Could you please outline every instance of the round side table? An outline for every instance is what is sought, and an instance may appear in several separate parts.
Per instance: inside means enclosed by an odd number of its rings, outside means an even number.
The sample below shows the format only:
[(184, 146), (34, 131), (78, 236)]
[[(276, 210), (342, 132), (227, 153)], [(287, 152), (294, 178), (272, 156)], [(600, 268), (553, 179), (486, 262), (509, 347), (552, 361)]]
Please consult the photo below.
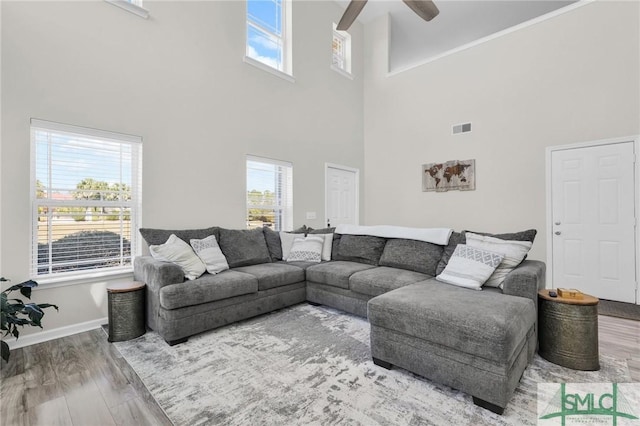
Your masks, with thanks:
[(145, 316), (145, 283), (141, 282), (132, 282), (128, 283), (112, 285), (107, 287), (108, 299), (108, 327), (109, 333), (108, 342), (115, 342), (129, 340), (140, 336), (146, 333)]
[(571, 299), (559, 297), (550, 297), (548, 289), (538, 291), (539, 339), (539, 355), (553, 363), (576, 370), (594, 371), (599, 369), (598, 328), (598, 314), (597, 307), (599, 299), (583, 293), (583, 299)]

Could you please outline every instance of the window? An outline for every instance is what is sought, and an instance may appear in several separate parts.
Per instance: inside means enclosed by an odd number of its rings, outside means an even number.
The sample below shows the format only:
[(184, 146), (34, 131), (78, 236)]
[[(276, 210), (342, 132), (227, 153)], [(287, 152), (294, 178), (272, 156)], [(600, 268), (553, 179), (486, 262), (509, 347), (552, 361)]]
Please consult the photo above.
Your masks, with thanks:
[(143, 0), (105, 0), (106, 2), (121, 8), (137, 15), (145, 19), (149, 18), (149, 11), (143, 7)]
[(31, 123), (32, 175), (31, 193), (33, 212), (32, 245), (32, 276), (39, 279), (92, 272), (130, 271), (136, 251), (141, 198), (141, 138), (137, 137), (32, 119)]
[(247, 9), (246, 50), (246, 58), (287, 74), (292, 76), (291, 53), (291, 0), (247, 0), (246, 5)]
[(332, 69), (351, 76), (351, 36), (348, 32), (337, 30), (337, 25), (333, 22), (332, 53)]
[(293, 168), (291, 163), (251, 156), (247, 156), (247, 228), (251, 229), (266, 226), (276, 231), (291, 230), (293, 225)]

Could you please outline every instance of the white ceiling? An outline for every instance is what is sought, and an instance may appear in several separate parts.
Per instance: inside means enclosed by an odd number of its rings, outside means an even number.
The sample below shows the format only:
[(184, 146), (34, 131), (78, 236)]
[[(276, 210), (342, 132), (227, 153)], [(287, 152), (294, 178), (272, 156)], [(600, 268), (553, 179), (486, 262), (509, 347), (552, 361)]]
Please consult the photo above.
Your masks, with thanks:
[[(357, 19), (364, 24), (389, 12), (391, 23), (390, 58), (390, 71), (406, 68), (425, 61), (453, 49), (569, 5), (576, 1), (538, 0), (502, 0), (498, 1), (472, 0), (434, 0), (440, 11), (439, 15), (429, 22), (424, 21), (420, 18), (400, 0), (369, 0)], [(336, 0), (345, 9), (349, 0)]]

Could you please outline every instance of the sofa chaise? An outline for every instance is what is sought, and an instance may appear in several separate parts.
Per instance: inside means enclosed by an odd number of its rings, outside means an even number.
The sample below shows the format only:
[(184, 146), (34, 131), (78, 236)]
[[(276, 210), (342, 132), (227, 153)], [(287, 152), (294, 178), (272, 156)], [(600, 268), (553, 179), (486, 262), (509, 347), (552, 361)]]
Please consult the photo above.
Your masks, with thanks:
[[(171, 345), (186, 341), (189, 336), (241, 320), (303, 302), (331, 307), (367, 318), (371, 325), (371, 350), (374, 363), (385, 368), (395, 365), (472, 395), (475, 404), (501, 414), (535, 352), (537, 344), (537, 290), (544, 288), (545, 264), (538, 261), (525, 260), (507, 274), (501, 288), (487, 288), (475, 291), (441, 282), (435, 279), (446, 267), (458, 244), (465, 244), (465, 233), (453, 233), (447, 244), (442, 245), (402, 238), (385, 238), (368, 235), (332, 234), (331, 261), (315, 262), (284, 262), (279, 234), (267, 228), (254, 230), (231, 230), (216, 227), (196, 230), (139, 230), (149, 245), (163, 244), (172, 233), (185, 241), (215, 235), (231, 269), (213, 275), (206, 273), (194, 280), (185, 281), (183, 270), (174, 264), (145, 256), (138, 256), (134, 262), (134, 278), (147, 284), (147, 325)], [(536, 231), (498, 236), (507, 239), (527, 239), (532, 242)], [(303, 235), (324, 235), (332, 233), (334, 229), (315, 230), (304, 228), (297, 231)]]

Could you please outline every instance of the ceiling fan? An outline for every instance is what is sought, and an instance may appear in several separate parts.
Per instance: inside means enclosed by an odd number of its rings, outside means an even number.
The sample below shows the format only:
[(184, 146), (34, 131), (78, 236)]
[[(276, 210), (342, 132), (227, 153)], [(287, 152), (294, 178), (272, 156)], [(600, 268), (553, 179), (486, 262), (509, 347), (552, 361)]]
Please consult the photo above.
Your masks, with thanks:
[[(403, 0), (405, 4), (415, 12), (419, 16), (426, 21), (432, 20), (439, 12), (439, 10), (431, 0)], [(350, 27), (362, 10), (367, 2), (367, 0), (351, 0), (342, 17), (337, 26), (337, 30), (345, 31)]]

